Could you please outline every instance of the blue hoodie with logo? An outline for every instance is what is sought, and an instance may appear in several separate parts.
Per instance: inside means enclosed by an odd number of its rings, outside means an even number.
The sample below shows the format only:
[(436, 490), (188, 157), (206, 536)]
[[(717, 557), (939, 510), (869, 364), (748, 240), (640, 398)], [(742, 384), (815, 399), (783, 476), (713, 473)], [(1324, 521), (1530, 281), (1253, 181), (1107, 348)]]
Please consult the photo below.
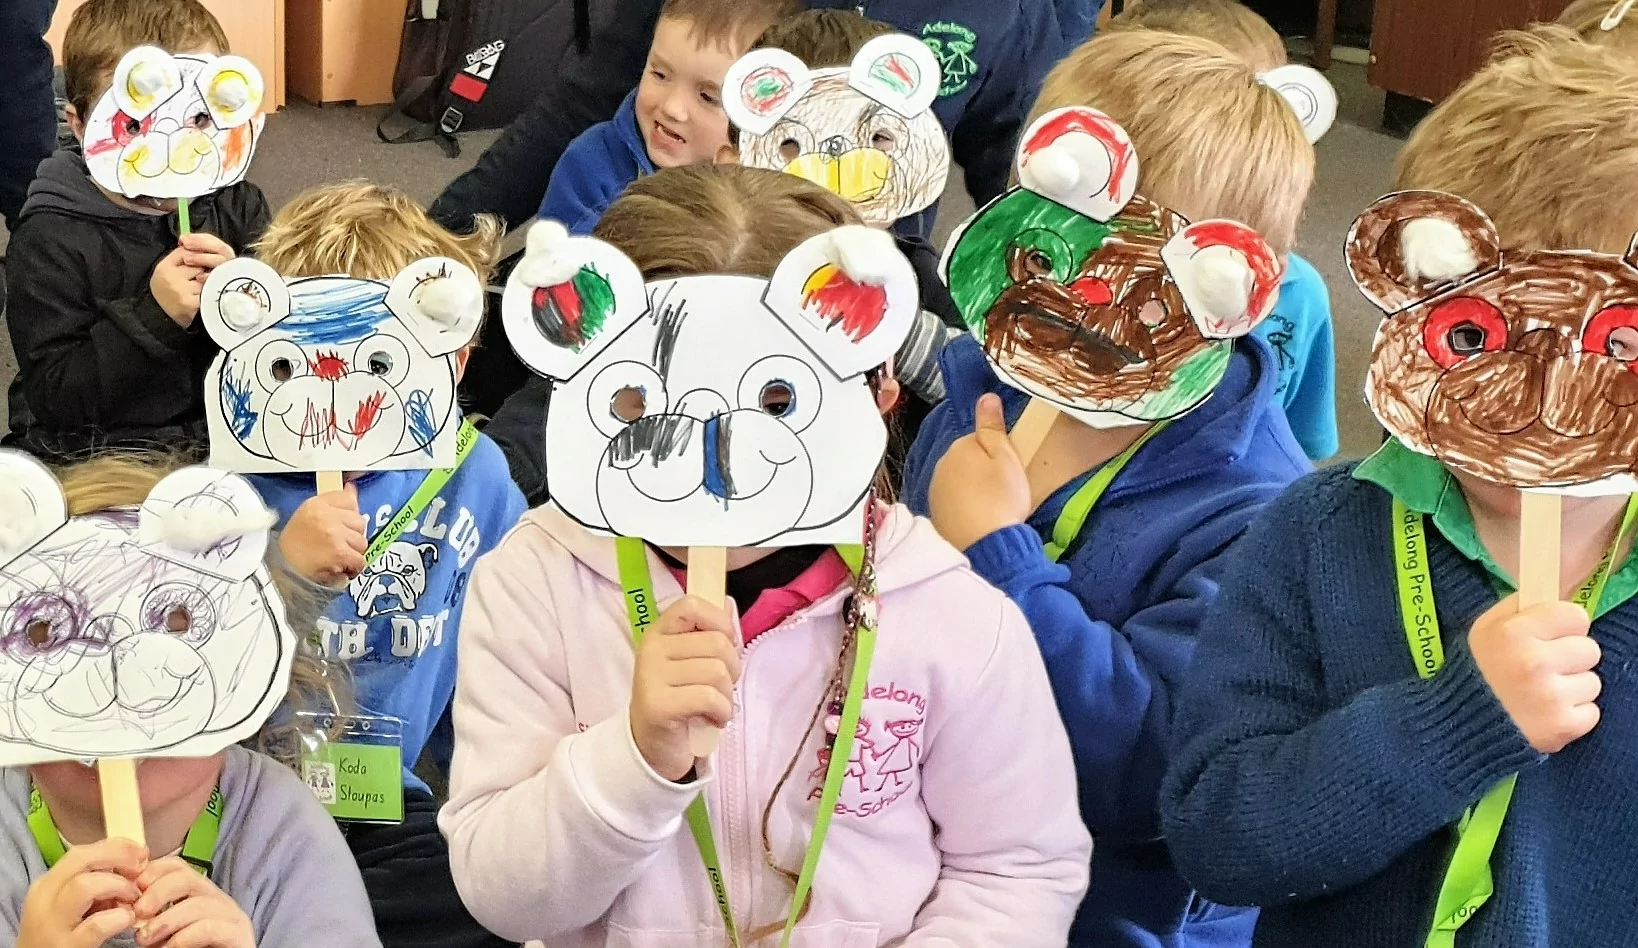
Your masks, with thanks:
[[(1225, 552), (1263, 506), (1311, 468), (1275, 397), (1278, 375), (1273, 352), (1258, 338), (1238, 341), (1226, 375), (1208, 400), (1155, 435), (1115, 478), (1058, 564), (1048, 560), (1042, 548), (1064, 506), (1093, 472), (1079, 476), (1049, 496), (1025, 523), (997, 530), (965, 551), (976, 571), (1008, 594), (1027, 615), (1042, 651), (1075, 754), (1083, 819), (1096, 838), (1091, 885), (1068, 942), (1077, 948), (1195, 948), (1249, 945), (1256, 912), (1202, 901), (1172, 867), (1159, 829), (1158, 802), (1176, 689), (1193, 655), (1198, 623), (1217, 593)], [(1022, 412), (1029, 396), (1000, 382), (975, 339), (966, 336), (947, 345), (941, 358), (949, 396), (925, 421), (907, 463), (903, 498), (914, 511), (926, 514), (933, 467), (955, 440), (974, 431), (974, 403), (985, 391), (1001, 394), (1009, 424)]]
[(571, 142), (553, 170), (538, 217), (559, 221), (574, 235), (589, 235), (610, 204), (637, 178), (656, 171), (635, 119), (635, 89), (624, 99), (613, 119), (593, 125)]
[[(499, 448), (487, 436), (479, 435), (463, 464), (401, 535), (338, 596), (317, 623), (316, 636), (326, 658), (349, 663), (360, 713), (392, 716), (402, 720), (403, 786), (429, 794), (428, 786), (411, 771), (425, 748), (439, 767), (448, 770), (452, 746), (431, 739), (453, 696), (458, 632), (468, 580), (478, 557), (491, 550), (527, 509)], [(368, 517), (371, 539), (411, 497), (428, 473), (423, 470), (365, 472), (356, 481), (360, 511)], [(308, 475), (251, 475), (250, 479), (283, 526), (300, 504), (314, 494), (314, 476)]]

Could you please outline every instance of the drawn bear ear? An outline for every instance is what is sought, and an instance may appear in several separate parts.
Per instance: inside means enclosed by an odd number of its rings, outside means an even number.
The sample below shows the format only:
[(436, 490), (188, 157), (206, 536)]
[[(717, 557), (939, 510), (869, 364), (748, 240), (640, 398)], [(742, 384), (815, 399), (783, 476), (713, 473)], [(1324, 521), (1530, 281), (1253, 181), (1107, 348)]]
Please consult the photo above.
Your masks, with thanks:
[(800, 59), (786, 51), (772, 48), (752, 50), (730, 66), (723, 85), (723, 105), (730, 122), (742, 131), (755, 135), (764, 135), (806, 94), (813, 84), (813, 74)]
[(67, 504), (58, 482), (45, 466), (27, 454), (9, 449), (0, 449), (0, 567), (3, 567), (39, 543), (68, 521)]
[(240, 475), (201, 466), (176, 469), (153, 487), (139, 510), (138, 540), (149, 553), (218, 578), (233, 581), (242, 581), (262, 567), (276, 515), (267, 508), (250, 482)]
[(1298, 64), (1290, 64), (1259, 74), (1259, 81), (1279, 92), (1296, 114), (1310, 143), (1317, 143), (1331, 127), (1337, 115), (1338, 103), (1336, 91), (1323, 74), (1310, 67)]
[(255, 65), (245, 58), (236, 56), (222, 56), (208, 61), (195, 78), (195, 83), (215, 125), (222, 129), (232, 128), (250, 121), (257, 113), (264, 99), (265, 87), (261, 74)]
[(889, 361), (902, 344), (919, 312), (919, 295), (915, 272), (888, 232), (852, 224), (815, 236), (792, 249), (781, 261), (770, 280), (763, 302), (838, 378), (846, 380)]
[(648, 304), (643, 277), (637, 266), (615, 247), (591, 237), (570, 236), (557, 221), (540, 220), (528, 230), (525, 253), (508, 280), (502, 302), (502, 318), (506, 334), (517, 356), (537, 374), (559, 382), (568, 380), (610, 342), (647, 312)]
[(444, 356), (457, 351), (470, 342), (481, 324), (484, 305), (484, 289), (477, 276), (466, 266), (450, 258), (432, 257), (413, 261), (394, 277), (385, 299), (386, 306), (416, 337), (430, 355)]
[(115, 68), (108, 95), (112, 96), (121, 111), (130, 118), (140, 121), (181, 90), (183, 85), (180, 66), (171, 54), (159, 47), (141, 46), (132, 49), (123, 56)]
[(1246, 225), (1228, 219), (1193, 223), (1172, 237), (1162, 249), (1161, 256), (1199, 331), (1208, 339), (1231, 339), (1247, 335), (1271, 312), (1276, 301), (1285, 266), (1259, 234)]
[(290, 294), (284, 279), (269, 266), (253, 258), (238, 257), (215, 268), (208, 278), (202, 292), (199, 316), (212, 340), (223, 350), (230, 350), (287, 316), (291, 308)]
[(1361, 292), (1386, 314), (1395, 314), (1501, 265), (1500, 239), (1492, 221), (1478, 207), (1455, 195), (1433, 191), (1407, 191), (1388, 195), (1367, 208), (1351, 226), (1344, 253), (1351, 273)]
[(937, 96), (942, 82), (941, 70), (936, 54), (921, 40), (903, 33), (888, 33), (868, 41), (853, 58), (849, 71), (849, 86), (905, 118), (913, 118), (930, 108)]
[(1139, 173), (1137, 155), (1125, 130), (1106, 114), (1088, 107), (1069, 107), (1048, 112), (1032, 123), (1021, 139), (1016, 161), (1022, 187), (1101, 222), (1110, 220), (1129, 203), (1136, 192)]

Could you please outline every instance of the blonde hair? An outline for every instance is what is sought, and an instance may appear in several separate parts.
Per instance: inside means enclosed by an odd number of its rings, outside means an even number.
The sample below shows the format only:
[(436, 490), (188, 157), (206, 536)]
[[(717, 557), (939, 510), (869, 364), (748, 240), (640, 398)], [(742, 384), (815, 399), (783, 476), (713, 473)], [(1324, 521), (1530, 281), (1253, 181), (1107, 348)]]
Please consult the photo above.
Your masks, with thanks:
[(821, 187), (783, 172), (732, 165), (698, 164), (663, 170), (635, 181), (605, 212), (592, 233), (625, 253), (649, 280), (714, 273), (769, 277), (787, 252), (808, 238), (841, 225), (861, 223), (851, 203)]
[(1638, 202), (1631, 185), (1638, 177), (1638, 59), (1608, 46), (1589, 43), (1562, 26), (1540, 26), (1530, 31), (1503, 34), (1494, 59), (1438, 106), (1420, 125), (1399, 155), (1396, 176), (1398, 188), (1440, 190), (1466, 198), (1491, 216), (1506, 247), (1525, 249), (1589, 249), (1623, 254), (1638, 227)]
[[(70, 516), (79, 517), (114, 508), (139, 507), (159, 482), (189, 461), (182, 454), (124, 451), (105, 453), (56, 471)], [(292, 581), (283, 569), (269, 568), (275, 590), (285, 604), (289, 622), (300, 643), (292, 660), (290, 683), (283, 706), (294, 709), (345, 714), (351, 710), (351, 691), (344, 668), (333, 667), (313, 652), (308, 635), (325, 605)], [(295, 758), (296, 742), (289, 739), (292, 726), (269, 723), (247, 743), (294, 768), (300, 765)]]
[(1556, 23), (1573, 30), (1589, 42), (1607, 44), (1623, 48), (1629, 52), (1638, 52), (1638, 4), (1628, 10), (1619, 23), (1609, 30), (1603, 29), (1603, 22), (1619, 4), (1621, 0), (1574, 0), (1557, 18)]
[(852, 10), (817, 9), (805, 11), (779, 21), (764, 31), (755, 44), (757, 48), (776, 48), (791, 53), (811, 68), (847, 66), (862, 47), (872, 38), (896, 31), (892, 26), (866, 17)]
[(230, 52), (229, 40), (217, 19), (197, 0), (90, 0), (73, 12), (61, 46), (66, 97), (82, 122), (87, 121), (96, 102), (107, 89), (119, 60), (131, 49), (148, 44), (175, 54), (193, 52), (212, 52), (221, 56)]
[(350, 180), (309, 189), (284, 206), (252, 249), (256, 256), (282, 275), (292, 277), (346, 274), (356, 278), (389, 280), (414, 260), (434, 256), (450, 257), (473, 270), (483, 282), (488, 280), (497, 261), (503, 226), (491, 215), (477, 215), (472, 233), (457, 236), (433, 221), (418, 202), (401, 190), (360, 180)]
[(737, 55), (747, 51), (758, 35), (774, 24), (805, 9), (801, 0), (665, 0), (660, 9), (660, 17), (686, 22), (694, 39), (699, 46), (711, 45)]
[(1251, 66), (1212, 40), (1152, 30), (1130, 30), (1099, 35), (1074, 51), (1048, 74), (1031, 118), (1067, 106), (1091, 106), (1111, 116), (1126, 129), (1135, 147), (1140, 171), (1138, 193), (1195, 221), (1219, 218), (1235, 219), (1257, 230), (1278, 254), (1289, 252), (1313, 180), (1315, 155), (1295, 113), (1278, 92), (1260, 82)]
[(1238, 0), (1137, 0), (1129, 5), (1104, 28), (1103, 32), (1145, 29), (1206, 38), (1217, 42), (1246, 61), (1259, 73), (1286, 65), (1288, 58), (1283, 39), (1264, 18)]

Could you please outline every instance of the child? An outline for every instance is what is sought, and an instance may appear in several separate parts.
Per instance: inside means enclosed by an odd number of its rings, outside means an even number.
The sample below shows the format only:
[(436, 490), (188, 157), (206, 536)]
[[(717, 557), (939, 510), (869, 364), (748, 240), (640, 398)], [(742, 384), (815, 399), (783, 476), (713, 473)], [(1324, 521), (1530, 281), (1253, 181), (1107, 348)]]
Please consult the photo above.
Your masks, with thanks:
[[(1261, 906), (1258, 946), (1615, 945), (1631, 939), (1630, 895), (1638, 886), (1638, 866), (1629, 856), (1638, 828), (1628, 797), (1637, 777), (1630, 644), (1638, 627), (1638, 566), (1620, 533), (1626, 496), (1564, 498), (1561, 594), (1568, 599), (1608, 554), (1597, 619), (1568, 601), (1523, 609), (1507, 594), (1519, 569), (1519, 493), (1414, 452), (1395, 439), (1358, 466), (1332, 468), (1299, 482), (1270, 507), (1236, 547), (1215, 608), (1207, 620), (1175, 728), (1178, 749), (1161, 796), (1166, 836), (1180, 868), (1208, 897)], [(1491, 216), (1503, 255), (1579, 249), (1626, 255), (1638, 217), (1629, 183), (1638, 172), (1638, 62), (1554, 28), (1537, 28), (1473, 77), (1427, 117), (1400, 155), (1396, 186), (1458, 195)], [(1404, 352), (1457, 362), (1480, 353), (1515, 363), (1539, 382), (1521, 386), (1505, 371), (1467, 397), (1440, 383), (1455, 414), (1443, 430), (1494, 458), (1563, 459), (1574, 455), (1631, 460), (1631, 439), (1617, 435), (1631, 407), (1623, 306), (1578, 305), (1577, 296), (1607, 285), (1523, 268), (1510, 288), (1494, 286), (1457, 304), (1512, 298), (1516, 304), (1439, 334), (1430, 330), (1438, 309), (1392, 314), (1384, 329), (1412, 336), (1375, 364), (1405, 400), (1426, 396)], [(1375, 261), (1374, 295), (1395, 312), (1443, 289), (1439, 279), (1476, 266), (1485, 250), (1439, 242), (1412, 256), (1411, 220), (1393, 232), (1362, 227), (1349, 252)], [(1463, 871), (1453, 864), (1454, 823), (1511, 773), (1518, 776), (1497, 835), (1462, 834)], [(1569, 424), (1564, 400), (1609, 406), (1598, 422)], [(1619, 324), (1599, 345), (1589, 324), (1583, 350), (1579, 323), (1604, 313)], [(1432, 625), (1445, 657), (1443, 668), (1429, 667), (1420, 629)], [(1433, 934), (1436, 894), (1445, 919), (1462, 918), (1459, 931)], [(1476, 222), (1432, 228), (1462, 240), (1486, 229)], [(1406, 553), (1412, 522), (1422, 523), (1422, 539)], [(1566, 141), (1577, 142), (1574, 162), (1562, 161)], [(1524, 411), (1530, 423), (1497, 425)], [(1512, 436), (1534, 427), (1528, 444)]]
[[(195, 322), (203, 282), (212, 268), (240, 253), (257, 238), (269, 219), (267, 203), (258, 187), (245, 181), (189, 203), (194, 233), (178, 238), (175, 200), (129, 199), (102, 189), (88, 175), (83, 156), (64, 149), (42, 164), (8, 248), (9, 309), (7, 323), (20, 368), (11, 388), (11, 444), (47, 458), (77, 456), (102, 445), (202, 445), (206, 438), (201, 382), (217, 348)], [(62, 45), (70, 127), (82, 139), (91, 110), (108, 88), (115, 65), (133, 47), (151, 44), (175, 53), (227, 54), (229, 42), (215, 18), (196, 0), (92, 0), (75, 10)]]
[(632, 181), (657, 169), (715, 160), (721, 150), (730, 145), (728, 121), (721, 104), (721, 85), (730, 66), (769, 25), (802, 9), (798, 0), (667, 0), (661, 9), (642, 79), (611, 120), (595, 125), (572, 141), (553, 170), (539, 217), (560, 221), (575, 234), (589, 234), (604, 210)]
[[(671, 570), (657, 570), (656, 618), (635, 654), (613, 539), (592, 534), (552, 507), (533, 510), (477, 572), (462, 650), (450, 802), (441, 815), (460, 889), (473, 914), (511, 938), (541, 939), (555, 947), (682, 940), (720, 944), (725, 934), (694, 839), (682, 827), (684, 810), (703, 788), (717, 831), (724, 885), (746, 945), (767, 925), (777, 934), (791, 908), (793, 877), (811, 838), (824, 747), (814, 734), (851, 611), (855, 582), (837, 552), (820, 546), (729, 550), (727, 586), (739, 620), (698, 598), (684, 596)], [(998, 946), (1060, 946), (1084, 882), (1089, 841), (1074, 812), (1069, 756), (1023, 616), (968, 572), (958, 555), (901, 507), (876, 506), (879, 526), (865, 543), (880, 586), (880, 628), (856, 753), (795, 944), (875, 946), (923, 941)], [(843, 200), (789, 174), (730, 166), (674, 168), (639, 181), (608, 210), (595, 233), (628, 254), (650, 280), (722, 272), (768, 277), (784, 254), (803, 240), (858, 219)], [(685, 721), (704, 713), (729, 726), (713, 762), (695, 771)], [(651, 562), (681, 565), (686, 550), (649, 548)], [(896, 385), (878, 374), (877, 404), (890, 405)], [(749, 643), (742, 658), (728, 636), (736, 628)]]
[[(525, 510), (497, 447), (480, 433), (469, 454), (395, 544), (412, 551), (413, 563), (388, 562), (401, 555), (393, 548), (374, 564), (364, 562), (365, 537), (361, 529), (350, 537), (351, 544), (321, 548), (320, 555), (293, 564), (311, 580), (329, 583), (354, 581), (316, 624), (325, 657), (345, 661), (352, 667), (360, 707), (366, 713), (396, 717), (402, 721), (404, 820), (398, 827), (348, 826), (348, 840), (363, 870), (385, 945), (423, 944), (435, 935), (448, 945), (499, 945), (464, 913), (450, 886), (445, 845), (435, 829), (436, 808), (428, 785), (412, 771), (425, 750), (428, 762), (443, 771), (449, 764), (448, 732), (437, 734), (455, 686), (455, 657), (468, 577), (477, 558), (493, 547)], [(255, 249), (258, 257), (287, 278), (343, 273), (356, 277), (388, 280), (415, 259), (441, 255), (462, 263), (486, 280), (498, 243), (498, 226), (484, 218), (473, 235), (457, 238), (430, 221), (415, 201), (398, 191), (361, 182), (346, 182), (310, 190), (283, 208)], [(428, 472), (405, 470), (349, 473), (347, 493), (366, 515), (369, 533), (379, 531), (414, 494)], [(314, 496), (313, 475), (270, 475), (251, 478), (281, 519)], [(383, 594), (369, 594), (372, 577)]]
[[(1176, 689), (1192, 651), (1196, 625), (1213, 597), (1225, 550), (1265, 502), (1310, 468), (1278, 408), (1276, 358), (1263, 342), (1249, 337), (1235, 344), (1225, 374), (1205, 403), (1156, 432), (1152, 424), (1099, 429), (1060, 417), (1026, 471), (1003, 433), (1028, 401), (1024, 394), (1000, 382), (977, 341), (966, 337), (947, 345), (942, 360), (949, 396), (929, 417), (910, 455), (904, 495), (912, 509), (929, 512), (941, 535), (966, 553), (976, 572), (1008, 593), (1032, 622), (1076, 754), (1083, 819), (1097, 837), (1091, 887), (1070, 939), (1073, 946), (1248, 945), (1252, 915), (1201, 901), (1170, 866), (1158, 834), (1156, 799)], [(1036, 112), (1082, 103), (1101, 110), (1125, 128), (1138, 155), (1137, 193), (1192, 220), (1237, 219), (1258, 230), (1277, 253), (1288, 249), (1312, 172), (1314, 154), (1295, 115), (1275, 90), (1256, 82), (1251, 68), (1211, 42), (1149, 30), (1100, 35), (1050, 73)], [(1043, 549), (1097, 470), (1152, 433), (1114, 478), (1054, 563)], [(1087, 262), (1070, 260), (1072, 274)]]
[[(1287, 266), (1274, 312), (1254, 330), (1275, 350), (1279, 371), (1277, 395), (1297, 440), (1309, 458), (1317, 462), (1336, 454), (1339, 448), (1335, 400), (1335, 355), (1328, 289), (1316, 268), (1293, 251), (1285, 254)], [(1129, 5), (1111, 21), (1105, 32), (1144, 29), (1201, 37), (1215, 41), (1246, 61), (1259, 75), (1287, 64), (1284, 42), (1265, 19), (1237, 0), (1144, 0)]]
[[(75, 761), (0, 769), (0, 835), (12, 857), (0, 863), (0, 942), (20, 948), (82, 948), (131, 943), (117, 936), (136, 926), (135, 944), (229, 948), (379, 948), (361, 880), (334, 825), (310, 791), (285, 765), (237, 745), (209, 758), (149, 758), (137, 770), (149, 846), (105, 837), (97, 771)], [(102, 456), (59, 473), (70, 516), (83, 516), (110, 508), (139, 506), (175, 463), (161, 456)], [(203, 875), (176, 853), (218, 786), (224, 803), (209, 874)], [(67, 852), (54, 861), (46, 859), (32, 829), (31, 789), (36, 789)], [(314, 657), (298, 651), (292, 673), (292, 697), (310, 692), (318, 671)], [(299, 593), (284, 597), (292, 628), (310, 625), (314, 612)]]

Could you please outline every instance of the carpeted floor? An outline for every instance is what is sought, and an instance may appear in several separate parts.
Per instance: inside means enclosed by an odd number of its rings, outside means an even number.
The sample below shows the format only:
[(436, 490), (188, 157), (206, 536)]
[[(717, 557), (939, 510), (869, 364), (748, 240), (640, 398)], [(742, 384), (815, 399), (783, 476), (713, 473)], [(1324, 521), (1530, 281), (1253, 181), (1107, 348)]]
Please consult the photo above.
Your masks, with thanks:
[[(1366, 86), (1363, 68), (1339, 63), (1329, 73), (1342, 98), (1342, 119), (1319, 146), (1319, 177), (1300, 232), (1298, 252), (1315, 264), (1324, 275), (1332, 295), (1338, 362), (1338, 406), (1344, 456), (1360, 456), (1379, 442), (1378, 428), (1359, 396), (1378, 316), (1355, 290), (1341, 262), (1343, 237), (1354, 216), (1387, 188), (1398, 140), (1376, 132), (1382, 95)], [(317, 107), (296, 102), (268, 120), (267, 130), (250, 175), (276, 208), (308, 186), (358, 176), (402, 187), (422, 201), (431, 201), (448, 181), (470, 166), (497, 135), (490, 131), (462, 136), (462, 156), (450, 160), (432, 143), (392, 146), (379, 143), (374, 132), (381, 108)], [(955, 175), (938, 224), (940, 239), (972, 209)], [(15, 370), (8, 341), (0, 336), (0, 380), (9, 381)], [(0, 403), (0, 429), (4, 422), (4, 405)]]

